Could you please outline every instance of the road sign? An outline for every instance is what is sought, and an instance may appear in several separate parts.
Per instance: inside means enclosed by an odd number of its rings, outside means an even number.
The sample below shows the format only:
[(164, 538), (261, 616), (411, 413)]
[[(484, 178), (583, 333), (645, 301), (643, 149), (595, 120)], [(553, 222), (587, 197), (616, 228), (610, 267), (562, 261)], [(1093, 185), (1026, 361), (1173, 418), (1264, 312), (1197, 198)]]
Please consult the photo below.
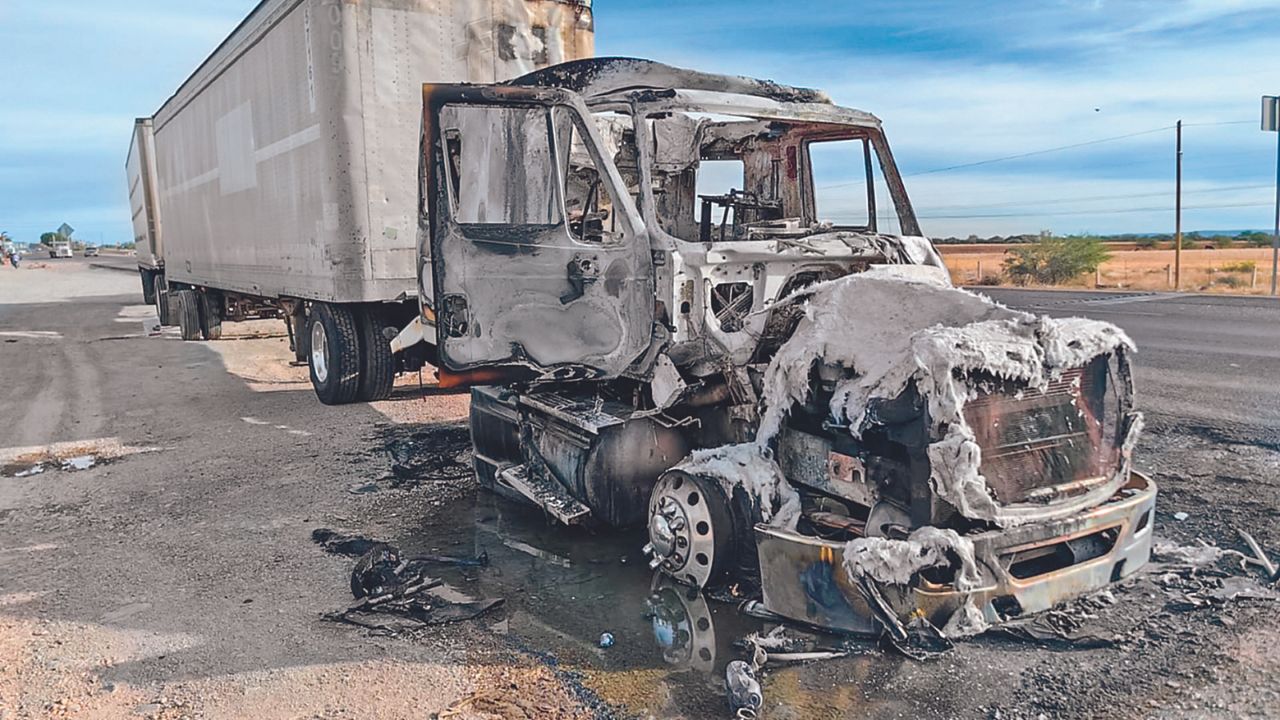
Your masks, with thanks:
[(69, 238), (76, 230), (68, 224), (64, 222), (58, 229), (57, 232), (64, 237)]

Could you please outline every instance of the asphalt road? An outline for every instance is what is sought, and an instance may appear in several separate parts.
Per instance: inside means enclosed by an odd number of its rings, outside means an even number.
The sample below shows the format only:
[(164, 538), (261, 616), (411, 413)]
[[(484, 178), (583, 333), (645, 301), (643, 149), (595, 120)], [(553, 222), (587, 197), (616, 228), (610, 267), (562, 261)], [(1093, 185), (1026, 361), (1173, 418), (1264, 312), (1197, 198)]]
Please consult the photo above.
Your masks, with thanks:
[[(84, 259), (27, 261), (21, 269), (0, 268), (0, 718), (289, 718), (424, 717), (466, 694), (478, 673), (432, 642), (380, 644), (320, 617), (351, 602), (347, 584), (351, 561), (322, 553), (309, 539), (316, 527), (342, 527), (355, 499), (346, 486), (386, 470), (352, 464), (385, 417), (368, 406), (325, 409), (307, 386), (257, 393), (206, 343), (185, 343), (171, 334), (148, 337), (137, 274), (91, 267)], [(100, 455), (98, 465), (82, 472), (59, 471), (57, 461), (70, 454)], [(52, 456), (41, 474), (18, 477), (28, 447)], [(275, 352), (288, 364), (282, 340), (273, 337)]]
[(974, 288), (1011, 307), (1059, 317), (1082, 316), (1111, 322), (1125, 329), (1140, 349), (1134, 360), (1140, 408), (1148, 412), (1193, 422), (1237, 425), (1261, 438), (1280, 439), (1280, 299), (1213, 295), (1183, 295), (1168, 293), (1116, 293)]

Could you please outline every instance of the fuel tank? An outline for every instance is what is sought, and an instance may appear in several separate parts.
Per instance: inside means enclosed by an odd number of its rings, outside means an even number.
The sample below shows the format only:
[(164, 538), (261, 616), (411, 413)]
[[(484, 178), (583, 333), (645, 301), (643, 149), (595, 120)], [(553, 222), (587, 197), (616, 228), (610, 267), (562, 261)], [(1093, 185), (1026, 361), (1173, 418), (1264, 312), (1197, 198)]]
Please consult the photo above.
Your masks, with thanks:
[[(658, 417), (636, 417), (633, 407), (592, 394), (589, 390), (572, 392), (561, 389), (523, 393), (488, 387), (472, 389), (471, 422), (477, 476), (482, 484), (506, 496), (522, 496), (520, 491), (503, 483), (502, 472), (515, 466), (544, 467), (552, 480), (589, 509), (594, 522), (614, 527), (638, 526), (646, 523), (650, 493), (659, 476), (689, 455), (689, 443), (677, 428)], [(538, 505), (537, 499), (524, 498)]]

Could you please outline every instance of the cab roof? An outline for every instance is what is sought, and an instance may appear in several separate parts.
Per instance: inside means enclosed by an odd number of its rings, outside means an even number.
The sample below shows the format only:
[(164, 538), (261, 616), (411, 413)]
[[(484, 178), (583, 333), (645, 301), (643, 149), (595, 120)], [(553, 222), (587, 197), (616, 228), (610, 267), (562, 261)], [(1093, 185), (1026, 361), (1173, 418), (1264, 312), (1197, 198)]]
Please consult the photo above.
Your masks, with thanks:
[[(636, 93), (649, 94), (645, 100), (657, 110), (702, 109), (729, 112), (739, 111), (746, 115), (849, 124), (879, 126), (879, 120), (869, 113), (835, 105), (827, 94), (820, 90), (788, 86), (771, 81), (738, 76), (716, 74), (676, 67), (646, 59), (619, 57), (606, 57), (567, 62), (530, 73), (505, 83), (510, 86), (558, 88), (577, 92), (589, 105), (596, 106), (625, 100)], [(733, 96), (749, 100), (732, 101)]]
[(833, 104), (828, 95), (819, 90), (786, 86), (770, 81), (737, 76), (721, 75), (680, 68), (645, 59), (620, 57), (606, 57), (571, 61), (533, 72), (512, 80), (508, 84), (522, 86), (563, 88), (576, 92), (589, 99), (626, 92), (649, 90), (702, 90), (755, 96), (782, 102)]

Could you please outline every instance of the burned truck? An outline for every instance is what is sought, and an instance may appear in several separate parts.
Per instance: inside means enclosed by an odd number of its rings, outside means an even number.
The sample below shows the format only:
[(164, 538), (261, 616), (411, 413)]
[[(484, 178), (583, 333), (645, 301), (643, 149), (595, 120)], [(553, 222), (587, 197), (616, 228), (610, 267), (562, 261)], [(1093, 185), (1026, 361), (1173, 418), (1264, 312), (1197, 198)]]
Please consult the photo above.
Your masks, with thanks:
[(957, 637), (1096, 589), (1135, 572), (1149, 559), (1155, 487), (1129, 465), (1142, 417), (1133, 409), (1129, 338), (1109, 323), (1033, 317), (952, 286), (941, 258), (922, 234), (878, 118), (836, 105), (818, 91), (615, 58), (564, 63), (499, 85), (425, 85), (421, 163), (420, 316), (400, 336), (432, 343), (443, 385), (472, 386), (471, 426), (477, 479), (499, 495), (534, 505), (559, 523), (648, 527), (651, 567), (693, 587), (756, 584), (767, 611), (817, 627), (903, 636), (915, 622)]

